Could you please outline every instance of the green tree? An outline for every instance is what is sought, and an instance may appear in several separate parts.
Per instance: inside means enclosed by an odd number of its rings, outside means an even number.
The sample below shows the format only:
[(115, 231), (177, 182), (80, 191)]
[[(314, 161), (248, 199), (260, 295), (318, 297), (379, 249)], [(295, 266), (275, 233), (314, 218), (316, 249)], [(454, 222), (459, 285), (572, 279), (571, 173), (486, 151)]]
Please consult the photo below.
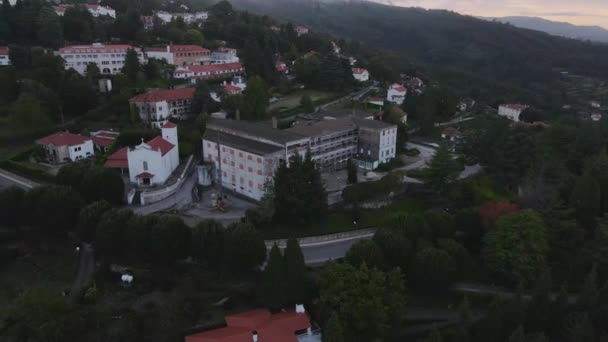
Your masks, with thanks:
[(306, 94), (305, 94), (301, 97), (300, 101), (300, 105), (302, 106), (304, 112), (307, 113), (311, 113), (315, 111), (315, 107), (310, 95)]
[(358, 181), (358, 168), (356, 164), (356, 161), (352, 159), (348, 159), (347, 170), (347, 179), (349, 184), (356, 184)]
[(269, 103), (268, 90), (266, 84), (263, 79), (258, 76), (254, 76), (248, 80), (246, 88), (244, 92), (243, 101), (241, 111), (243, 119), (258, 120), (264, 119), (266, 116), (266, 110)]
[(599, 155), (592, 160), (589, 167), (589, 172), (592, 177), (596, 180), (599, 186), (599, 191), (601, 195), (601, 203), (600, 210), (603, 214), (603, 212), (608, 212), (608, 174), (606, 174), (606, 170), (608, 170), (608, 155), (605, 151), (601, 151)]
[(210, 90), (208, 84), (205, 80), (199, 80), (196, 84), (195, 90), (191, 104), (191, 108), (192, 112), (196, 115), (204, 113), (208, 114), (208, 110), (211, 103), (213, 101), (210, 95)]
[(12, 102), (17, 99), (19, 90), (19, 85), (17, 81), (17, 74), (16, 69), (12, 66), (3, 66), (0, 70), (0, 104), (7, 104)]
[(225, 229), (220, 222), (212, 220), (205, 220), (196, 225), (193, 229), (192, 236), (192, 243), (191, 252), (192, 256), (205, 263), (212, 269), (221, 269), (226, 257), (225, 252), (227, 234)]
[(424, 176), (425, 184), (438, 193), (443, 194), (447, 192), (450, 184), (457, 180), (460, 172), (459, 166), (446, 146), (441, 146), (437, 150), (430, 163), (428, 168), (424, 172)]
[(441, 334), (437, 328), (435, 326), (427, 338), (422, 341), (425, 342), (443, 342), (443, 338)]
[(71, 41), (90, 42), (93, 40), (93, 33), (94, 19), (88, 10), (81, 6), (75, 6), (67, 8), (61, 21), (63, 26), (63, 32), (66, 39)]
[(519, 326), (508, 339), (507, 342), (526, 342), (527, 340), (522, 326)]
[(126, 75), (129, 81), (134, 84), (137, 80), (139, 72), (141, 71), (141, 67), (139, 59), (137, 53), (134, 49), (128, 49), (126, 55), (124, 65), (122, 69), (122, 73)]
[(29, 212), (26, 219), (35, 227), (40, 230), (51, 234), (64, 233), (75, 229), (79, 213), (83, 206), (83, 202), (80, 196), (73, 189), (63, 186), (52, 185), (34, 188), (27, 193), (25, 199)]
[(384, 269), (386, 267), (383, 253), (379, 246), (373, 241), (368, 240), (366, 241), (360, 241), (352, 245), (348, 251), (345, 256), (345, 261), (355, 267), (359, 267), (361, 265), (365, 263), (371, 267), (375, 267), (380, 269)]
[(588, 171), (585, 174), (577, 178), (573, 188), (570, 200), (571, 206), (575, 208), (577, 216), (578, 222), (587, 229), (593, 229), (596, 225), (596, 218), (601, 214), (602, 196), (600, 192), (600, 187), (598, 183)]
[(191, 29), (187, 30), (185, 35), (184, 38), (184, 43), (193, 45), (202, 46), (204, 42), (204, 38), (203, 35), (200, 30), (196, 29)]
[(323, 331), (322, 338), (322, 342), (345, 342), (344, 331), (343, 325), (339, 317), (336, 313), (332, 313), (329, 318)]
[(409, 265), (414, 252), (412, 243), (405, 237), (403, 233), (398, 231), (395, 229), (381, 228), (376, 231), (373, 240), (379, 247), (383, 253), (387, 265), (391, 267), (404, 267)]
[(102, 216), (113, 207), (105, 200), (101, 200), (90, 204), (83, 208), (79, 213), (77, 231), (78, 237), (84, 241), (91, 242), (95, 241), (97, 226), (100, 221)]
[(82, 195), (89, 203), (98, 200), (104, 200), (114, 205), (119, 205), (123, 203), (124, 193), (124, 183), (119, 173), (118, 173), (113, 170), (101, 167), (94, 167), (87, 170), (82, 179), (79, 189)]
[(282, 308), (287, 302), (286, 296), (287, 296), (286, 292), (288, 285), (285, 277), (287, 268), (281, 251), (275, 243), (269, 253), (268, 260), (263, 274), (262, 289), (262, 295), (264, 302), (264, 304), (275, 310)]
[(43, 6), (39, 12), (36, 21), (36, 27), (38, 39), (42, 44), (44, 46), (55, 48), (62, 46), (63, 40), (63, 35), (62, 28), (59, 17), (50, 6)]
[(252, 226), (249, 224), (238, 223), (233, 225), (228, 228), (228, 236), (225, 249), (228, 266), (237, 271), (249, 271), (255, 267), (259, 267), (264, 261), (267, 253), (265, 244), (261, 234)]
[(25, 199), (25, 191), (17, 187), (13, 186), (0, 191), (0, 217), (2, 217), (2, 225), (8, 228), (11, 227), (17, 229), (22, 225), (23, 218), (27, 215), (24, 199)]
[(96, 250), (104, 257), (109, 260), (111, 260), (125, 254), (127, 251), (127, 240), (126, 233), (134, 215), (132, 211), (128, 209), (113, 209), (103, 214), (98, 224), (97, 229), (95, 243)]
[(13, 126), (17, 131), (37, 132), (46, 130), (53, 124), (46, 109), (38, 99), (30, 95), (21, 95), (15, 103), (13, 104), (11, 114), (9, 118), (10, 122)]
[(418, 288), (427, 290), (442, 289), (449, 285), (454, 280), (456, 269), (456, 264), (451, 256), (446, 251), (432, 247), (426, 247), (418, 252), (412, 262), (412, 271), (413, 279)]
[(321, 64), (319, 60), (315, 55), (311, 57), (298, 59), (295, 63), (294, 70), (298, 81), (310, 87), (316, 87), (320, 84), (321, 68)]
[(283, 162), (275, 173), (273, 189), (274, 193), (273, 197), (275, 210), (274, 217), (275, 221), (283, 223), (306, 225), (315, 222), (319, 222), (326, 217), (327, 209), (327, 199), (319, 170), (315, 166), (310, 153), (307, 153), (306, 157), (302, 158), (298, 153), (290, 158), (289, 165)]
[(92, 84), (97, 81), (100, 77), (101, 73), (96, 63), (88, 63), (86, 67), (85, 74), (86, 77)]
[(549, 249), (545, 224), (541, 216), (533, 210), (525, 210), (503, 216), (495, 223), (495, 228), (485, 236), (484, 241), (483, 258), (487, 267), (493, 272), (512, 284), (522, 283), (527, 285), (545, 270), (547, 254)]
[(285, 281), (286, 287), (285, 291), (286, 297), (286, 303), (292, 305), (305, 303), (309, 298), (309, 294), (310, 280), (307, 275), (307, 271), (304, 256), (297, 240), (295, 239), (288, 239), (284, 253), (285, 265)]

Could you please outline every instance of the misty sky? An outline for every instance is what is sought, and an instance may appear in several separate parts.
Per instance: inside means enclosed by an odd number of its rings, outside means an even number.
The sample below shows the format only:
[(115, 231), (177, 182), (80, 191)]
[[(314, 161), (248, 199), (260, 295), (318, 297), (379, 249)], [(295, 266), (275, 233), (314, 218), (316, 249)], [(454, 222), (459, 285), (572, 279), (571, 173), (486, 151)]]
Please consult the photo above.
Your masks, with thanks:
[(391, 3), (395, 5), (406, 6), (415, 6), (429, 8), (449, 9), (464, 14), (489, 17), (512, 16), (535, 16), (557, 21), (563, 21), (581, 25), (596, 25), (608, 28), (608, 0), (375, 0), (384, 3)]

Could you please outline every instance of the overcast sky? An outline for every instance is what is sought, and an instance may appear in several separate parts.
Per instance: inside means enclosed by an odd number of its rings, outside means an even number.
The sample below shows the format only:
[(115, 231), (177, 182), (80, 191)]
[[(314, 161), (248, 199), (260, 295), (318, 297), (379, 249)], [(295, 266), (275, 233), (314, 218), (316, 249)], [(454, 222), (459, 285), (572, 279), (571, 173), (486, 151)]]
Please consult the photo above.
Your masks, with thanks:
[(464, 14), (489, 17), (514, 16), (534, 16), (556, 21), (563, 21), (581, 25), (596, 25), (608, 28), (608, 0), (375, 0), (380, 2), (403, 6), (415, 6), (427, 8), (449, 9)]

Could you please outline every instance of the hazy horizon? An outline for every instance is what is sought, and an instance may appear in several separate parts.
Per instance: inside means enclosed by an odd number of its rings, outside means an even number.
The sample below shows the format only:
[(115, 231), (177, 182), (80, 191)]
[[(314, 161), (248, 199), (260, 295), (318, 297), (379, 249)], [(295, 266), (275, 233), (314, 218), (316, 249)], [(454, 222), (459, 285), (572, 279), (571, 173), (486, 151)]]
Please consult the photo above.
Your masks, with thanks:
[(595, 25), (608, 29), (608, 3), (604, 0), (586, 0), (577, 2), (561, 0), (450, 0), (371, 0), (378, 2), (406, 7), (413, 6), (434, 9), (447, 9), (463, 14), (488, 17), (523, 16), (538, 17), (554, 21), (566, 22), (578, 25)]

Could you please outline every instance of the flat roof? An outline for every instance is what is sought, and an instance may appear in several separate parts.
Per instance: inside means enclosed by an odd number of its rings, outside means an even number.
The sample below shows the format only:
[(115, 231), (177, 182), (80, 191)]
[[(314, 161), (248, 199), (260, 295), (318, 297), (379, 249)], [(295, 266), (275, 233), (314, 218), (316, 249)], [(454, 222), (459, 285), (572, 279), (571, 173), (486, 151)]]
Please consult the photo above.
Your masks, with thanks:
[(220, 142), (221, 145), (229, 146), (243, 151), (260, 155), (268, 154), (283, 150), (282, 147), (265, 143), (239, 136), (225, 133), (211, 128), (208, 125), (204, 134), (203, 139), (214, 142)]
[(286, 130), (273, 129), (270, 125), (259, 122), (255, 122), (232, 120), (209, 118), (206, 127), (209, 129), (213, 129), (226, 132), (233, 131), (241, 133), (245, 136), (259, 137), (260, 138), (282, 144), (303, 139), (304, 137), (293, 132)]
[(337, 119), (329, 119), (317, 121), (307, 121), (299, 122), (292, 127), (285, 130), (307, 137), (329, 134), (356, 129), (357, 127), (353, 121), (349, 118), (341, 118)]
[(385, 129), (393, 127), (397, 126), (383, 121), (377, 120), (358, 118), (360, 117), (353, 117), (352, 119), (355, 124), (360, 127), (375, 129)]

